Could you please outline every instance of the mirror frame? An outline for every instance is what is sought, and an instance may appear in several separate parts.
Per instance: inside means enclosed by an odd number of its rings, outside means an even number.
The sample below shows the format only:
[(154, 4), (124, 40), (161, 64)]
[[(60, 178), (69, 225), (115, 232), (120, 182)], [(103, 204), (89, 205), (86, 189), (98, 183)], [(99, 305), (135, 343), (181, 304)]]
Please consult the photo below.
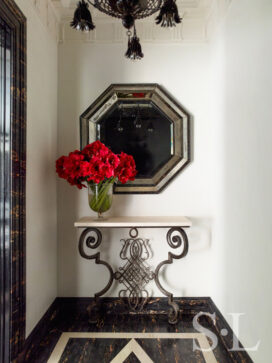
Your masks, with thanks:
[[(190, 114), (170, 96), (162, 87), (157, 84), (112, 84), (96, 99), (80, 117), (80, 138), (81, 148), (100, 138), (97, 129), (97, 124), (106, 113), (119, 101), (126, 100), (138, 100), (143, 99), (151, 102), (163, 112), (173, 124), (172, 152), (172, 156), (157, 172), (152, 178), (142, 178), (136, 179), (125, 184), (117, 183), (114, 188), (114, 193), (119, 194), (125, 194), (129, 193), (136, 194), (151, 194), (161, 192), (169, 183), (190, 161)], [(144, 97), (138, 98), (133, 97), (134, 93), (144, 94)]]

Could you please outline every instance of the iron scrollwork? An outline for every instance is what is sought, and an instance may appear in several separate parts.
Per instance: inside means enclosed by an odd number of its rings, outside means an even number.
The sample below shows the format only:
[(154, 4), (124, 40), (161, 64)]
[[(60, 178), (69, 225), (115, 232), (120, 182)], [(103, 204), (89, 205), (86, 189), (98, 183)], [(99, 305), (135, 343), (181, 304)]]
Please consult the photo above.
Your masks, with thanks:
[[(100, 245), (102, 241), (102, 235), (100, 231), (96, 228), (91, 227), (86, 229), (85, 229), (82, 233), (80, 237), (79, 244), (79, 252), (82, 257), (89, 260), (94, 259), (96, 264), (100, 264), (106, 266), (110, 274), (109, 282), (108, 283), (104, 289), (94, 295), (96, 300), (101, 296), (105, 294), (110, 288), (111, 287), (114, 280), (114, 275), (112, 267), (106, 262), (102, 260), (100, 260), (100, 252), (90, 255), (85, 252), (84, 248), (84, 244), (86, 241), (86, 246), (90, 249), (97, 249)], [(92, 236), (87, 236), (91, 233), (95, 233), (96, 237)]]
[[(148, 245), (149, 240), (138, 237), (138, 230), (132, 227), (129, 233), (130, 238), (123, 240), (123, 246), (120, 254), (120, 258), (127, 262), (115, 272), (108, 263), (100, 259), (100, 252), (93, 254), (87, 254), (84, 247), (86, 242), (86, 247), (93, 250), (98, 248), (102, 241), (102, 234), (98, 229), (92, 227), (84, 230), (80, 236), (79, 245), (79, 252), (82, 257), (89, 260), (94, 259), (96, 264), (101, 264), (107, 267), (110, 277), (106, 287), (99, 292), (95, 294), (95, 301), (98, 302), (98, 298), (106, 293), (110, 288), (114, 280), (125, 286), (119, 291), (119, 296), (123, 298), (127, 298), (128, 304), (131, 309), (135, 311), (141, 311), (146, 303), (149, 296), (148, 292), (145, 287), (151, 280), (154, 280), (158, 288), (164, 295), (168, 297), (168, 303), (170, 306), (170, 311), (168, 317), (168, 322), (175, 325), (178, 321), (179, 307), (173, 300), (173, 294), (167, 291), (161, 284), (159, 280), (159, 273), (163, 265), (172, 264), (174, 259), (181, 259), (187, 255), (189, 246), (188, 238), (184, 230), (179, 227), (174, 227), (168, 230), (166, 238), (168, 245), (173, 249), (183, 247), (181, 253), (177, 254), (168, 251), (168, 259), (160, 262), (153, 273), (152, 269), (147, 265), (147, 261), (150, 257)], [(93, 234), (97, 235), (94, 238)]]
[[(186, 256), (188, 252), (189, 245), (187, 236), (185, 232), (182, 228), (178, 227), (172, 227), (167, 233), (167, 240), (168, 244), (171, 248), (176, 249), (183, 245), (183, 249), (181, 253), (177, 255), (172, 253), (173, 252), (168, 252), (168, 259), (160, 263), (157, 267), (155, 271), (155, 280), (156, 284), (159, 289), (164, 295), (168, 297), (168, 304), (170, 305), (171, 309), (169, 313), (168, 319), (169, 323), (173, 324), (177, 323), (178, 319), (179, 309), (178, 305), (173, 301), (173, 294), (164, 289), (161, 284), (159, 280), (159, 272), (162, 266), (173, 263), (173, 259), (180, 259)], [(175, 233), (179, 233), (178, 234), (173, 235)]]
[(119, 297), (124, 297), (128, 298), (128, 303), (130, 308), (135, 311), (141, 311), (143, 308), (149, 296), (148, 292), (144, 286), (154, 279), (154, 274), (146, 263), (150, 256), (148, 249), (148, 240), (138, 238), (138, 229), (132, 228), (129, 233), (131, 238), (122, 241), (124, 242), (120, 255), (121, 259), (126, 261), (125, 265), (119, 268), (117, 272), (115, 272), (115, 279), (125, 286), (125, 288), (119, 291)]

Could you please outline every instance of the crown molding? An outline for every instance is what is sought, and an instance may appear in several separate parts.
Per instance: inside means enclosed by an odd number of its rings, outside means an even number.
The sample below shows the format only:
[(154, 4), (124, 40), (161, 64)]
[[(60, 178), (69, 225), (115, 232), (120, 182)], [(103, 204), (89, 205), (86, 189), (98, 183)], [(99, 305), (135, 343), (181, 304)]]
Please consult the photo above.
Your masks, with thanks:
[[(197, 43), (204, 43), (208, 42), (212, 35), (220, 18), (226, 13), (229, 5), (232, 0), (177, 0), (180, 14), (183, 19), (182, 24), (171, 29), (167, 28), (163, 28), (155, 24), (155, 18), (157, 14), (148, 18), (137, 21), (137, 33), (142, 43), (147, 42), (161, 44), (168, 43), (166, 44), (176, 43), (180, 44)], [(47, 0), (53, 7), (56, 15), (59, 20), (59, 30), (58, 39), (60, 43), (68, 41), (75, 42), (108, 43), (120, 43), (127, 40), (126, 30), (122, 25), (120, 19), (116, 19), (105, 14), (90, 6), (91, 13), (96, 27), (93, 31), (86, 33), (78, 32), (69, 27), (78, 0)], [(44, 2), (44, 0), (30, 0), (34, 2)]]
[(56, 9), (54, 5), (52, 0), (28, 0), (31, 5), (43, 24), (47, 29), (49, 33), (53, 36), (53, 37), (57, 42), (59, 39), (59, 28), (61, 19), (59, 13)]
[(206, 35), (207, 39), (211, 40), (214, 39), (220, 27), (220, 25), (224, 19), (227, 13), (232, 2), (232, 0), (214, 0), (212, 6), (211, 6), (209, 15), (207, 17), (206, 31)]

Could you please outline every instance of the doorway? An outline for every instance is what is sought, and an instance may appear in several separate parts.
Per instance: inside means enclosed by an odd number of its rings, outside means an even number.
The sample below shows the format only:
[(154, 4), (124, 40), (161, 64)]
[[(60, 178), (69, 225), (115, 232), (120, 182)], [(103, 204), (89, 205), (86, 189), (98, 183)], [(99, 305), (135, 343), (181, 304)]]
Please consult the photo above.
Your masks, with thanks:
[(26, 41), (26, 19), (20, 10), (12, 0), (1, 0), (0, 5), (0, 170), (0, 216), (1, 220), (0, 229), (0, 361), (7, 362), (15, 359), (22, 348), (25, 337), (25, 186), (26, 164)]

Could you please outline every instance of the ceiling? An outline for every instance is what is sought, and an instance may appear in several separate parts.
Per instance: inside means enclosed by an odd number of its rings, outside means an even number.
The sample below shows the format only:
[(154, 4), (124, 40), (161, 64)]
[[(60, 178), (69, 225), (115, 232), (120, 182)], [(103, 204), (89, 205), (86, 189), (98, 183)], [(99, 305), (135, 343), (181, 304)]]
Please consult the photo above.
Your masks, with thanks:
[[(218, 22), (226, 12), (232, 0), (177, 0), (180, 15), (183, 19), (182, 24), (171, 29), (166, 29), (156, 25), (154, 19), (157, 14), (136, 22), (137, 32), (142, 42), (167, 43), (186, 43), (207, 42), (214, 32)], [(91, 6), (90, 9), (96, 27), (94, 31), (87, 33), (78, 32), (70, 28), (70, 22), (77, 4), (78, 0), (31, 0), (33, 5), (40, 14), (46, 16), (45, 23), (50, 23), (52, 28), (57, 29), (56, 33), (58, 41), (62, 42), (66, 40), (73, 41), (96, 42), (122, 42), (127, 39), (126, 32), (121, 23), (120, 19), (116, 19), (100, 12)], [(52, 20), (53, 16), (48, 13), (54, 14), (54, 21)]]
[[(191, 15), (198, 16), (205, 16), (210, 10), (218, 0), (177, 0), (177, 3), (181, 12), (182, 13), (186, 12), (190, 17)], [(77, 4), (78, 0), (51, 0), (51, 1), (59, 15), (63, 19), (72, 14)], [(103, 18), (106, 15), (101, 14)]]

